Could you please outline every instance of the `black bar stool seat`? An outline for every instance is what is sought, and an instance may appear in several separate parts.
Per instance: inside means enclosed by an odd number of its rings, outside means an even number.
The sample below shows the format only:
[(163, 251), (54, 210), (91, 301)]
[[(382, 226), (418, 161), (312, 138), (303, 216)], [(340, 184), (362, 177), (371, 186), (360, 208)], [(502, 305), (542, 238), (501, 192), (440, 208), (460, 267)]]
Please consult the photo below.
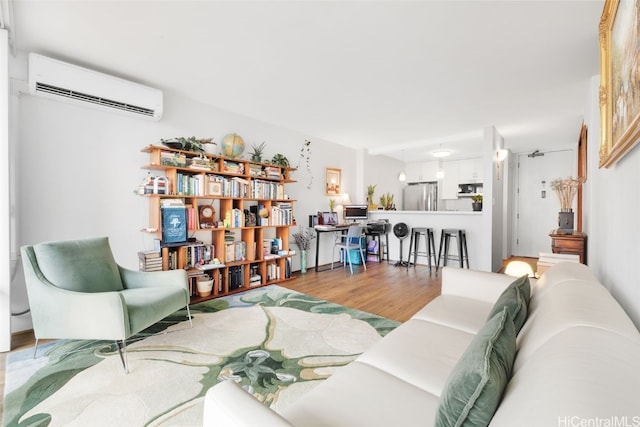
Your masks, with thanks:
[[(464, 262), (466, 259), (466, 266), (469, 270), (469, 264), (466, 234), (465, 229), (443, 229), (441, 233), (438, 256), (438, 260), (436, 268), (436, 274), (442, 260), (442, 266), (447, 266), (447, 260), (458, 260), (459, 262), (460, 268), (464, 268)], [(458, 251), (456, 255), (449, 254), (450, 238), (456, 238)], [(442, 251), (444, 246), (444, 252)]]
[[(433, 259), (433, 263), (437, 265), (436, 254), (433, 229), (425, 227), (412, 227), (410, 237), (409, 254), (407, 262), (407, 270), (410, 264), (416, 265), (418, 256), (426, 256), (428, 261), (429, 271), (430, 276), (432, 272), (432, 257)], [(420, 236), (424, 236), (427, 247), (426, 246), (426, 251), (420, 251)], [(413, 254), (413, 262), (410, 261)]]

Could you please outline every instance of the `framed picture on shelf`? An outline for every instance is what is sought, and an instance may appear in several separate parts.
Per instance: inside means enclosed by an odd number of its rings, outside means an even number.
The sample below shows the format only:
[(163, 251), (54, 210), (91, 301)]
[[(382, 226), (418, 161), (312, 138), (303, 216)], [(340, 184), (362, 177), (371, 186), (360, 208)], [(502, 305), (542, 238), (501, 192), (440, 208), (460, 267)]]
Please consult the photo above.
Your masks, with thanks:
[(217, 196), (221, 196), (223, 191), (223, 187), (222, 182), (218, 181), (210, 181), (209, 184), (209, 195)]
[(341, 192), (341, 169), (333, 168), (326, 168), (325, 189), (325, 195), (339, 195)]
[(601, 132), (599, 154), (599, 167), (610, 167), (623, 157), (630, 149), (638, 143), (640, 135), (640, 74), (637, 63), (640, 52), (639, 38), (640, 32), (636, 20), (637, 12), (640, 6), (640, 0), (606, 0), (600, 23), (600, 69), (601, 73), (600, 100), (600, 110)]

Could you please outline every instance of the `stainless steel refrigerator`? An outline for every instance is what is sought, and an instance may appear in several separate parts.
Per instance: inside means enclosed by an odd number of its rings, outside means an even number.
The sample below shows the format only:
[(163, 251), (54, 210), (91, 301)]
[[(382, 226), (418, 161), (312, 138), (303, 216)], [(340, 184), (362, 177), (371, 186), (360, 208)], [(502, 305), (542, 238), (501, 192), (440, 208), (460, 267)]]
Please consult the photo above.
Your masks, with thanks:
[(410, 183), (403, 189), (403, 210), (416, 211), (437, 211), (438, 195), (437, 182)]

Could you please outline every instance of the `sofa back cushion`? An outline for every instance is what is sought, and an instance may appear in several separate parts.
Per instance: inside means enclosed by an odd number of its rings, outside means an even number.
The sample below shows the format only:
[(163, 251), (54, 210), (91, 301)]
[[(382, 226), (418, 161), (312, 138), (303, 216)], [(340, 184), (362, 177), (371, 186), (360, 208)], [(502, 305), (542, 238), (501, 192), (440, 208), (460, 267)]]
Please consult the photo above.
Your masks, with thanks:
[(529, 300), (531, 296), (529, 279), (527, 274), (513, 281), (502, 293), (494, 305), (488, 317), (490, 319), (498, 313), (506, 306), (513, 320), (516, 332), (518, 334), (525, 322), (527, 318)]
[(122, 290), (123, 286), (118, 267), (113, 257), (107, 237), (79, 240), (41, 243), (33, 246), (39, 267), (44, 276), (52, 283), (61, 288), (73, 291), (86, 292), (105, 292)]
[(505, 387), (510, 377), (516, 350), (516, 335), (514, 325), (507, 308), (503, 307), (502, 311), (493, 316), (478, 333), (451, 372), (441, 396), (435, 422), (435, 427), (464, 426), (487, 426), (498, 406)]

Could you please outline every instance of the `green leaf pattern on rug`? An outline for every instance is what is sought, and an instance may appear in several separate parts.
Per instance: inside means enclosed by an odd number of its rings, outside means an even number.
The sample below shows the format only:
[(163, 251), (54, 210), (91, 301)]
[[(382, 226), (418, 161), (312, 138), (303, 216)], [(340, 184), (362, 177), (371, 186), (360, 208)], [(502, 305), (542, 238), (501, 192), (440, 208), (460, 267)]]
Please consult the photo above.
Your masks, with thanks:
[[(189, 329), (182, 312), (177, 313), (144, 332), (154, 335), (137, 337), (128, 344), (130, 375), (122, 373), (117, 351), (111, 343), (95, 341), (55, 341), (42, 350), (47, 356), (31, 359), (32, 350), (10, 354), (7, 363), (3, 426), (37, 426), (77, 424), (97, 419), (108, 411), (110, 425), (131, 425), (134, 419), (140, 420), (133, 425), (202, 425), (202, 398), (210, 387), (223, 380), (237, 381), (264, 404), (276, 409), (285, 407), (337, 369), (349, 363), (388, 332), (395, 328), (399, 323), (275, 286), (269, 286), (198, 304), (191, 307), (195, 327)], [(104, 409), (118, 407), (118, 411)]]

